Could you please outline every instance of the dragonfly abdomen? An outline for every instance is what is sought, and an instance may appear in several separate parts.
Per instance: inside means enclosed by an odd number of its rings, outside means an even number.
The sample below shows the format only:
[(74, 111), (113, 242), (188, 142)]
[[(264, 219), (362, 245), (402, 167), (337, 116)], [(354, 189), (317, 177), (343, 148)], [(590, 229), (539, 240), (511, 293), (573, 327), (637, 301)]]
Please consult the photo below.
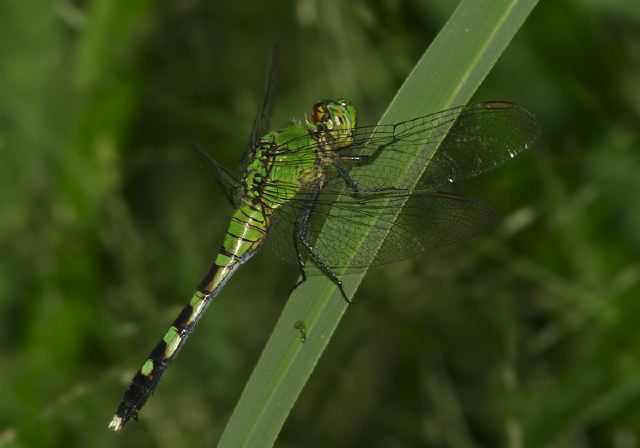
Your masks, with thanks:
[(245, 202), (233, 214), (226, 234), (210, 272), (203, 280), (198, 289), (205, 292), (213, 293), (223, 286), (229, 278), (227, 270), (245, 262), (249, 257), (253, 255), (262, 243), (266, 235), (270, 223), (269, 216), (263, 208), (260, 203)]
[(162, 339), (156, 345), (141, 368), (136, 373), (121, 402), (109, 426), (116, 431), (120, 431), (131, 418), (137, 419), (138, 413), (154, 390), (162, 375), (175, 357), (204, 311), (215, 295), (196, 290), (189, 303), (182, 310)]
[(162, 339), (158, 342), (143, 365), (135, 375), (122, 400), (109, 426), (116, 431), (120, 431), (131, 418), (136, 419), (138, 413), (154, 390), (161, 377), (181, 348), (208, 306), (217, 295), (238, 267), (256, 253), (266, 234), (269, 223), (269, 216), (259, 204), (246, 202), (237, 209), (232, 216), (231, 221), (222, 245), (212, 266), (188, 304), (184, 307)]

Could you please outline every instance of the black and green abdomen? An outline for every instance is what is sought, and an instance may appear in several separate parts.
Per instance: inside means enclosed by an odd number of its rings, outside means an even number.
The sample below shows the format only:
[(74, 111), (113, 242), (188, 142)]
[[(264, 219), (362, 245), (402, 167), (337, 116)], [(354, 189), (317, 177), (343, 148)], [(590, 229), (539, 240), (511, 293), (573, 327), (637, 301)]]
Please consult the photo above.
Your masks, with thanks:
[(254, 254), (264, 239), (269, 223), (269, 217), (258, 203), (252, 201), (243, 203), (234, 213), (222, 244), (209, 271), (187, 305), (182, 310), (163, 337), (156, 345), (142, 366), (135, 375), (122, 400), (109, 426), (118, 431), (132, 418), (137, 418), (137, 414), (151, 394), (165, 371), (172, 362), (208, 306), (237, 268)]

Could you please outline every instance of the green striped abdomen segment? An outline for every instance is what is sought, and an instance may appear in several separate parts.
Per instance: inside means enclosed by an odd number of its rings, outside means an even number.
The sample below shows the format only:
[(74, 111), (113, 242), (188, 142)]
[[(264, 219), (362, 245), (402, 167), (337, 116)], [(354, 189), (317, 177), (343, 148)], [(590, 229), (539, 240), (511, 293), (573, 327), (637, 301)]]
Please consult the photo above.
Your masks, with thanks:
[(209, 274), (204, 278), (199, 287), (201, 291), (213, 292), (222, 287), (225, 281), (222, 273), (218, 272), (218, 268), (230, 267), (238, 263), (242, 263), (257, 249), (264, 239), (269, 225), (269, 217), (262, 210), (259, 204), (243, 204), (233, 215), (224, 240)]
[(188, 304), (183, 309), (164, 336), (157, 344), (131, 382), (109, 426), (116, 431), (120, 431), (131, 418), (137, 419), (138, 412), (155, 389), (164, 372), (172, 362), (208, 306), (239, 266), (254, 255), (264, 238), (268, 224), (268, 219), (258, 206), (247, 204), (239, 208), (234, 214), (223, 243), (212, 266)]

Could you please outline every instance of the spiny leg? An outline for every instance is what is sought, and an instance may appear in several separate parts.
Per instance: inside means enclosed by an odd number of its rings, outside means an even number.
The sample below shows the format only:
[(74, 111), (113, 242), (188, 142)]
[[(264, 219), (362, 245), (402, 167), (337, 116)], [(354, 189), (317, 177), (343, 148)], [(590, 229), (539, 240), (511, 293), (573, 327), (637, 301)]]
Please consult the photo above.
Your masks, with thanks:
[(301, 278), (297, 283), (293, 285), (289, 292), (290, 296), (296, 288), (297, 289), (300, 285), (306, 281), (307, 277), (304, 264), (304, 259), (298, 244), (298, 239), (296, 236), (298, 231), (297, 226), (297, 220), (294, 224), (293, 229), (292, 239), (293, 238), (294, 249), (296, 253), (299, 268), (300, 272)]
[(299, 245), (301, 243), (309, 253), (314, 262), (325, 275), (337, 285), (345, 301), (349, 304), (354, 303), (347, 296), (342, 282), (335, 273), (322, 259), (307, 239), (308, 225), (309, 219), (315, 206), (315, 203), (320, 193), (320, 189), (317, 189), (303, 207), (293, 226), (293, 235), (294, 247), (296, 251), (301, 272), (302, 279), (296, 283), (292, 289), (292, 291), (302, 284), (307, 278), (304, 266), (304, 262)]
[(338, 163), (335, 163), (336, 170), (340, 176), (344, 181), (347, 187), (351, 189), (353, 193), (357, 193), (361, 191), (357, 184), (348, 173), (347, 169)]
[(303, 233), (300, 237), (302, 243), (309, 252), (314, 262), (327, 277), (335, 283), (338, 287), (345, 301), (349, 304), (353, 304), (353, 301), (348, 298), (344, 289), (343, 283), (338, 277), (336, 273), (332, 271), (330, 267), (326, 265), (326, 264), (306, 239), (306, 237)]
[(392, 140), (384, 144), (379, 145), (370, 155), (340, 155), (339, 158), (344, 161), (354, 162), (358, 165), (365, 165), (370, 163), (374, 161), (387, 147), (392, 145), (398, 142), (400, 140), (396, 137), (393, 137)]
[(299, 246), (299, 238), (301, 223), (304, 222), (308, 222), (309, 217), (313, 209), (313, 205), (319, 196), (319, 188), (313, 194), (311, 200), (305, 203), (299, 215), (296, 219), (293, 226), (292, 231), (293, 242), (301, 275), (301, 279), (292, 287), (289, 294), (290, 294), (302, 284), (306, 281), (307, 277), (305, 268), (305, 264), (301, 249)]
[(351, 176), (345, 167), (339, 164), (340, 163), (335, 163), (336, 170), (340, 176), (344, 181), (346, 186), (350, 189), (353, 196), (357, 198), (360, 195), (366, 193), (381, 193), (393, 191), (401, 191), (404, 190), (396, 187), (379, 187), (369, 190), (362, 190)]

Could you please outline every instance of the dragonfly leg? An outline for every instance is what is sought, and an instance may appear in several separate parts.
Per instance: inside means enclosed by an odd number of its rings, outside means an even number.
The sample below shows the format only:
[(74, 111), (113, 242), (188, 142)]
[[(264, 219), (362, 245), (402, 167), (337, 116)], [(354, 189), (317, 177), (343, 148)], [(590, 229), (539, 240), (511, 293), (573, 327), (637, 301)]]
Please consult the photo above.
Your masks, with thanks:
[(344, 181), (347, 187), (351, 189), (355, 194), (361, 191), (357, 184), (351, 177), (346, 169), (340, 164), (336, 163), (335, 166), (340, 176)]
[(304, 265), (304, 259), (301, 251), (298, 244), (298, 239), (296, 236), (298, 232), (297, 224), (298, 223), (294, 224), (294, 228), (293, 233), (294, 231), (293, 239), (294, 247), (297, 257), (298, 265), (300, 270), (301, 278), (291, 289), (289, 292), (289, 295), (303, 283), (306, 281), (307, 277)]
[[(365, 193), (358, 185), (349, 174), (345, 168), (339, 164), (335, 164), (337, 170), (339, 175), (344, 181), (347, 187), (351, 189), (354, 197), (358, 197), (358, 193)], [(404, 190), (396, 187), (377, 187), (366, 191), (367, 194), (374, 192), (378, 193), (382, 192), (397, 191)]]
[(398, 142), (400, 140), (394, 136), (391, 141), (388, 142), (377, 147), (372, 154), (366, 155), (340, 155), (339, 158), (344, 161), (354, 162), (358, 165), (365, 165), (370, 163), (374, 161), (387, 147), (392, 145)]
[(298, 244), (302, 244), (308, 252), (316, 265), (325, 275), (337, 285), (345, 301), (349, 304), (354, 303), (347, 296), (342, 282), (337, 275), (322, 259), (307, 239), (308, 222), (315, 205), (315, 203), (320, 193), (319, 188), (312, 196), (310, 200), (305, 204), (294, 224), (293, 229), (294, 246), (297, 253), (299, 263), (302, 275), (302, 279), (293, 287), (292, 291), (305, 281), (307, 277), (304, 268), (304, 261)]
[(301, 236), (301, 241), (305, 247), (309, 252), (314, 262), (318, 267), (328, 278), (334, 282), (340, 291), (343, 298), (348, 304), (353, 304), (353, 300), (349, 299), (345, 292), (343, 283), (338, 277), (336, 273), (331, 270), (317, 253), (314, 248), (310, 245), (304, 236)]

